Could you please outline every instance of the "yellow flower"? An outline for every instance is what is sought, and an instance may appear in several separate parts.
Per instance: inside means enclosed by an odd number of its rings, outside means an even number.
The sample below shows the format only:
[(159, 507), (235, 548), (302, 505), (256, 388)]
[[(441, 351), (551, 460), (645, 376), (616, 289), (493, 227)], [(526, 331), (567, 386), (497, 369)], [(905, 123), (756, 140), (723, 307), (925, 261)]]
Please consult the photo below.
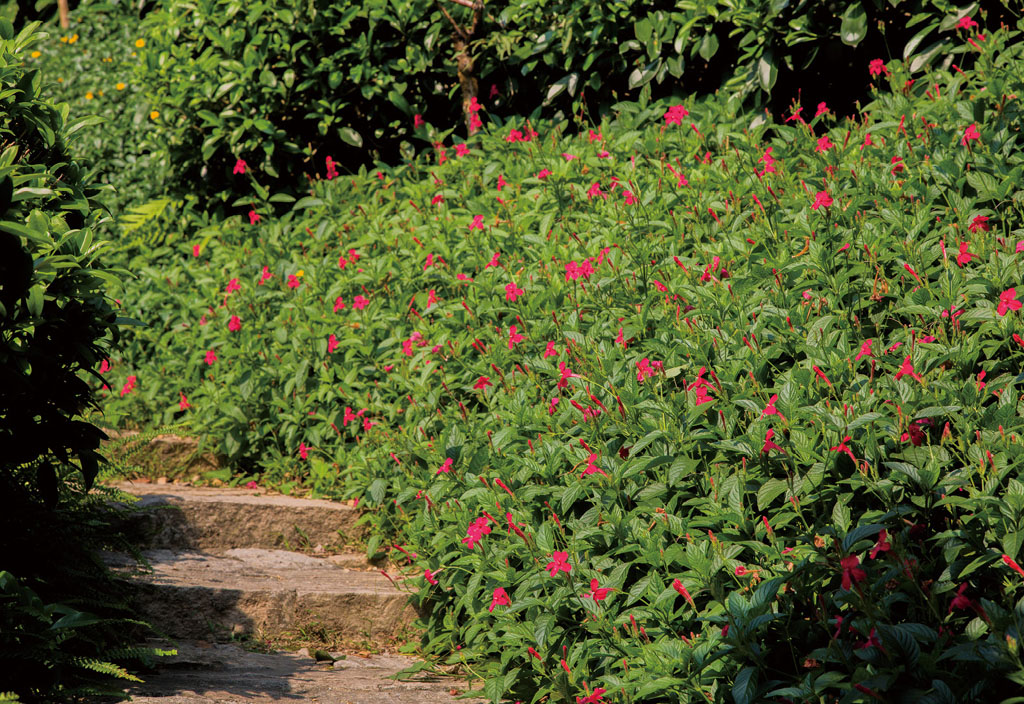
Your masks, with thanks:
[(156, 120), (159, 118), (160, 114), (158, 111), (154, 110), (150, 113), (150, 117), (152, 120)]
[(300, 269), (296, 274), (296, 276), (301, 278), (302, 277), (304, 276), (304, 270), (302, 270)]
[(62, 77), (58, 77), (57, 79), (58, 83), (63, 83), (64, 79)]
[(33, 59), (37, 58), (41, 56), (41, 52), (37, 50), (38, 51), (33, 51), (30, 55)]
[(71, 44), (75, 43), (78, 40), (79, 36), (76, 32), (68, 39), (68, 43)]
[(115, 87), (116, 87), (116, 90), (120, 91), (125, 89), (126, 85), (122, 82), (118, 82)]
[(98, 96), (101, 97), (104, 95), (104, 92), (101, 90), (98, 91)]
[(91, 100), (94, 98), (94, 94), (90, 91), (85, 93), (85, 97), (87, 100)]
[(138, 48), (143, 48), (145, 45), (145, 39), (141, 38), (140, 38), (136, 40), (135, 45)]
[(66, 36), (62, 36), (59, 40), (63, 43), (67, 43), (68, 41), (68, 37)]

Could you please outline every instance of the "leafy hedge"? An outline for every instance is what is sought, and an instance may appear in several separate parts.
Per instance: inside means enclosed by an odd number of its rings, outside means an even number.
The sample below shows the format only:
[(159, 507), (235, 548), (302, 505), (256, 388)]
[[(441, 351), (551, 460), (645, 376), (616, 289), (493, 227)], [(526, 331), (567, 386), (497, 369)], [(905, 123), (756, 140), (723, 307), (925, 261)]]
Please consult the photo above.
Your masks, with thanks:
[(155, 249), (127, 248), (120, 255), (141, 277), (125, 297), (126, 309), (153, 324), (132, 334), (107, 373), (108, 413), (160, 421), (188, 418), (240, 468), (232, 479), (360, 501), (379, 530), (368, 548), (406, 561), (425, 615), (424, 653), (485, 677), (490, 700), (607, 701), (1013, 701), (1024, 682), (1019, 646), (1024, 619), (1021, 370), (1024, 366), (1021, 112), (1021, 27), (982, 34), (967, 20), (960, 31), (974, 68), (955, 66), (914, 81), (905, 62), (865, 61), (859, 76), (874, 96), (857, 119), (839, 120), (826, 104), (784, 120), (730, 111), (723, 98), (616, 108), (617, 118), (583, 134), (565, 135), (563, 125), (490, 122), (467, 143), (457, 141), (407, 164), (312, 182), (311, 193), (280, 219), (259, 202), (248, 217), (189, 231)]
[[(398, 2), (241, 2), (237, 0), (167, 0), (143, 20), (136, 77), (159, 129), (143, 147), (159, 156), (178, 195), (189, 194), (243, 208), (272, 194), (283, 202), (306, 186), (305, 173), (324, 174), (327, 155), (343, 166), (370, 163), (375, 156), (391, 162), (415, 149), (446, 138), (469, 106), (480, 107), (471, 125), (495, 115), (544, 111), (550, 115), (581, 113), (596, 121), (618, 100), (713, 93), (722, 87), (736, 103), (760, 104), (774, 90), (773, 110), (781, 113), (802, 90), (811, 106), (824, 99), (845, 115), (865, 93), (848, 90), (848, 76), (871, 58), (904, 58), (915, 76), (931, 65), (948, 66), (963, 49), (958, 21), (973, 14), (992, 29), (1012, 16), (996, 3), (991, 15), (977, 15), (977, 3), (961, 8), (946, 0), (890, 2), (792, 3), (775, 0), (699, 3), (619, 1), (486, 3), (476, 23), (473, 9), (456, 3), (409, 0)], [(231, 179), (239, 159), (258, 171), (259, 179)]]

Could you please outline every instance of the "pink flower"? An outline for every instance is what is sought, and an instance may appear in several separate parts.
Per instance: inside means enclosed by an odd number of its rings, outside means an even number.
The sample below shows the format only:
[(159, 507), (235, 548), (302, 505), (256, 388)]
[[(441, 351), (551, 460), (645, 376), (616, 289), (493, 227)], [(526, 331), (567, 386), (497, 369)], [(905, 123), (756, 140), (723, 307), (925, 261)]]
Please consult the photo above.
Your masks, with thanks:
[(225, 289), (226, 293), (230, 294), (236, 291), (240, 290), (241, 287), (238, 278), (234, 278), (230, 280)]
[(968, 141), (980, 141), (981, 136), (975, 123), (966, 128), (963, 136), (961, 140), (961, 145), (968, 146)]
[(193, 247), (192, 252), (193, 257), (197, 258), (200, 256), (201, 250), (201, 245), (197, 244), (196, 243)]
[(596, 461), (598, 458), (597, 454), (591, 453), (588, 457), (586, 468), (581, 472), (580, 478), (597, 473), (599, 473), (607, 477), (607, 474), (597, 466)]
[(191, 407), (191, 405), (188, 401), (187, 398), (183, 392), (179, 392), (180, 396), (179, 409), (183, 411)]
[[(98, 373), (102, 374), (110, 370), (111, 367), (108, 360), (104, 358), (101, 363)], [(553, 344), (552, 342), (548, 344)]]
[(257, 224), (260, 220), (260, 215), (254, 210), (250, 210), (249, 213), (250, 224), (253, 225)]
[(822, 207), (830, 207), (834, 202), (827, 192), (823, 191), (817, 193), (811, 209), (816, 210)]
[(522, 289), (518, 288), (515, 282), (510, 282), (505, 286), (506, 296), (506, 300), (513, 302), (517, 301), (517, 297), (522, 296), (524, 292)]
[(428, 308), (433, 305), (438, 303), (439, 300), (436, 295), (435, 289), (431, 289), (428, 291), (427, 304)]
[(548, 411), (549, 415), (553, 415), (555, 411), (556, 407), (560, 400), (558, 397), (554, 397), (550, 400)]
[(239, 331), (241, 328), (241, 320), (237, 315), (233, 315), (230, 319), (228, 325), (228, 329), (233, 332)]
[(296, 289), (301, 286), (301, 282), (299, 278), (296, 274), (290, 274), (287, 280), (287, 284), (288, 288)]
[(414, 129), (418, 129), (424, 126), (425, 122), (421, 115), (417, 113), (418, 114), (414, 114)]
[(842, 570), (842, 588), (847, 591), (851, 589), (852, 584), (861, 582), (867, 577), (866, 573), (863, 569), (858, 567), (860, 560), (855, 554), (841, 559), (840, 563)]
[(432, 585), (437, 585), (438, 581), (436, 578), (436, 573), (434, 573), (429, 569), (425, 569), (424, 573), (424, 577), (427, 582)]
[(212, 366), (218, 359), (216, 353), (212, 350), (207, 350), (205, 357), (205, 361), (207, 364)]
[(904, 376), (909, 376), (920, 382), (924, 382), (923, 378), (920, 374), (915, 372), (911, 360), (911, 356), (907, 355), (904, 360), (899, 371), (895, 374), (895, 379), (899, 380)]
[(262, 285), (273, 277), (273, 274), (269, 270), (269, 266), (264, 266), (262, 271), (261, 276), (256, 285)]
[(553, 173), (549, 169), (545, 168), (540, 171), (536, 176), (539, 179), (545, 179)]
[(300, 458), (304, 460), (308, 458), (308, 451), (310, 448), (303, 443), (305, 442), (300, 442), (299, 448), (298, 450)]
[(997, 310), (998, 315), (1005, 316), (1008, 311), (1015, 311), (1021, 308), (1022, 304), (1016, 297), (1016, 293), (1015, 288), (1009, 288), (1000, 295)]
[(672, 586), (679, 594), (683, 596), (685, 600), (689, 603), (692, 608), (696, 608), (694, 602), (691, 596), (688, 591), (678, 578), (673, 581)]
[(445, 459), (436, 472), (434, 476), (444, 473), (449, 473), (452, 467), (453, 463), (453, 459), (449, 457)]
[(490, 533), (491, 529), (486, 518), (481, 517), (476, 519), (473, 523), (468, 526), (467, 531), (467, 537), (461, 541), (471, 549), (474, 549), (476, 543), (480, 542), (483, 536)]
[(510, 599), (507, 593), (504, 589), (499, 587), (494, 590), (491, 604), (488, 611), (492, 613), (495, 607), (501, 605), (510, 605)]
[(507, 184), (503, 177), (503, 174), (499, 174), (498, 180), (496, 186), (497, 190), (500, 192)]
[(786, 453), (781, 447), (774, 443), (773, 439), (775, 432), (773, 428), (769, 428), (766, 433), (763, 445), (761, 449), (761, 454), (767, 454), (772, 450), (776, 450), (784, 454)]
[(568, 573), (572, 568), (568, 561), (568, 552), (560, 551), (554, 551), (551, 556), (551, 560), (547, 565), (545, 569), (549, 572), (549, 576), (554, 577), (561, 571)]
[(443, 203), (445, 199), (444, 199), (443, 195), (439, 193), (433, 196), (431, 200), (431, 205), (435, 205), (441, 203)]
[(559, 354), (555, 348), (555, 343), (552, 341), (548, 341), (544, 352), (542, 356), (544, 358), (551, 356), (556, 356)]
[(815, 117), (820, 116), (829, 112), (829, 109), (824, 101), (819, 103), (816, 110)]
[(329, 354), (333, 354), (339, 345), (339, 342), (334, 334), (330, 334), (328, 338), (327, 345), (327, 350)]
[(473, 386), (474, 389), (481, 389), (481, 390), (493, 385), (489, 377), (484, 376), (480, 376)]
[(874, 357), (871, 348), (873, 339), (869, 339), (863, 342), (859, 351), (855, 357), (854, 361), (858, 361), (864, 357)]
[(369, 299), (361, 295), (358, 295), (354, 297), (352, 305), (356, 310), (361, 310), (365, 308), (369, 303)]
[(877, 58), (879, 59), (874, 59), (869, 62), (869, 73), (871, 77), (876, 77), (883, 74), (887, 76), (891, 74), (887, 68), (883, 59)]
[(524, 340), (526, 338), (521, 334), (517, 334), (517, 326), (512, 325), (509, 329), (508, 349), (513, 349), (514, 345)]
[(234, 166), (233, 170), (233, 174), (244, 174), (246, 170), (247, 166), (246, 162), (240, 158), (238, 158)]
[(587, 190), (588, 199), (592, 199), (599, 196), (603, 199), (607, 199), (607, 195), (602, 192), (601, 188), (599, 183), (595, 183)]
[(816, 152), (823, 153), (827, 152), (830, 149), (836, 146), (831, 142), (827, 134), (817, 140)]
[(123, 386), (120, 392), (120, 396), (123, 397), (133, 391), (135, 387), (138, 378), (134, 375), (129, 375), (126, 380), (126, 382)]
[(341, 296), (338, 296), (335, 301), (333, 307), (333, 312), (337, 312), (346, 308), (346, 305)]
[(475, 229), (484, 230), (483, 221), (483, 215), (475, 215), (469, 228), (471, 231)]
[(492, 267), (498, 267), (499, 265), (500, 252), (495, 252), (490, 260), (484, 267), (484, 269)]
[(654, 362), (653, 367), (649, 359), (646, 357), (635, 363), (638, 371), (636, 375), (638, 382), (642, 382), (647, 378), (653, 377), (662, 366), (661, 362)]
[(972, 28), (979, 26), (977, 22), (972, 19), (968, 16), (963, 16), (958, 22), (956, 26), (957, 29), (964, 29), (969, 30)]
[(331, 156), (327, 156), (325, 160), (326, 166), (326, 179), (331, 180), (337, 176), (337, 172), (336, 165)]
[(464, 143), (455, 144), (456, 156), (461, 157), (469, 154), (469, 150), (468, 146)]
[(663, 283), (656, 279), (652, 279), (652, 282), (657, 290), (660, 292), (667, 292), (667, 287)]
[(837, 446), (830, 447), (828, 450), (847, 454), (854, 463), (856, 465), (857, 460), (853, 454), (851, 449), (846, 443), (851, 440), (851, 436), (846, 435)]
[(563, 158), (568, 162), (578, 157), (575, 156), (575, 155), (568, 153), (562, 153)]
[(989, 217), (979, 215), (974, 217), (972, 221), (968, 226), (969, 232), (974, 233), (979, 231), (988, 232), (992, 229), (988, 223)]
[(970, 262), (973, 257), (977, 257), (978, 255), (968, 252), (968, 246), (969, 246), (967, 242), (960, 242), (958, 253), (956, 260), (957, 264), (962, 267)]
[(770, 398), (768, 404), (762, 412), (761, 417), (768, 415), (777, 415), (785, 423), (785, 417), (777, 409), (775, 405), (778, 399), (778, 394), (773, 394)]
[(667, 125), (675, 124), (680, 125), (682, 124), (682, 119), (690, 114), (688, 111), (683, 105), (676, 105), (670, 107), (667, 112), (663, 116)]
[[(590, 592), (583, 594), (584, 598), (592, 598), (595, 602), (603, 600), (607, 598), (607, 594), (613, 589), (609, 588), (599, 588), (599, 581), (595, 578), (590, 581)], [(578, 697), (577, 699), (578, 703), (580, 701)]]

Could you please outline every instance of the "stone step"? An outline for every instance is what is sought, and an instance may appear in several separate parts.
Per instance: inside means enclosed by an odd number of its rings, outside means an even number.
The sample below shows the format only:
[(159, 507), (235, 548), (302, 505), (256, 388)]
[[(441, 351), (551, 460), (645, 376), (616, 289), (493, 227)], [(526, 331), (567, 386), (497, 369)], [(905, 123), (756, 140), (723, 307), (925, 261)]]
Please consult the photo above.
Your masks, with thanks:
[(137, 614), (165, 636), (172, 638), (215, 640), (248, 635), (270, 640), (289, 640), (306, 629), (316, 629), (339, 642), (382, 641), (403, 636), (416, 616), (406, 593), (396, 588), (396, 583), (378, 571), (346, 568), (344, 559), (324, 559), (287, 551), (252, 548), (235, 548), (216, 554), (193, 551), (149, 550), (141, 552), (152, 566), (152, 573), (139, 573), (128, 555), (107, 554), (108, 565), (123, 573), (132, 585)]
[[(414, 659), (393, 655), (358, 656), (350, 654), (334, 662), (318, 663), (306, 654), (285, 652), (263, 653), (247, 651), (236, 645), (184, 641), (176, 644), (178, 655), (159, 659), (156, 672), (141, 675), (145, 681), (126, 690), (137, 704), (219, 704), (249, 702), (320, 702), (324, 704), (454, 704), (455, 698), (466, 690), (466, 681), (447, 677), (439, 678), (420, 675), (410, 681), (398, 681), (388, 678), (414, 663)], [(150, 643), (159, 647), (171, 647), (164, 643)], [(476, 704), (480, 699), (460, 699)]]
[(355, 508), (336, 502), (267, 494), (246, 489), (197, 487), (174, 484), (123, 482), (112, 485), (141, 499), (136, 505), (142, 510), (138, 511), (132, 525), (128, 527), (143, 548), (210, 550), (237, 548), (323, 549), (332, 552), (359, 541), (363, 534), (362, 528), (355, 525), (360, 513)]

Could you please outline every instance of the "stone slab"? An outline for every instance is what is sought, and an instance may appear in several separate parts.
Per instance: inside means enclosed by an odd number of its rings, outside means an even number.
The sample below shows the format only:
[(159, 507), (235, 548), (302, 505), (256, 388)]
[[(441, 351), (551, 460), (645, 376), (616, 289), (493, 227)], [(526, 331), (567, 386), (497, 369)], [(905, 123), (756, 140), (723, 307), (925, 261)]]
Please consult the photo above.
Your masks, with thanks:
[(137, 704), (234, 704), (244, 702), (316, 702), (320, 704), (454, 704), (458, 701), (479, 704), (481, 699), (455, 699), (467, 689), (465, 680), (443, 677), (418, 676), (415, 680), (406, 682), (388, 678), (413, 663), (413, 659), (396, 655), (350, 656), (333, 664), (319, 664), (307, 656), (283, 652), (267, 654), (246, 651), (235, 645), (218, 645), (205, 642), (181, 642), (177, 646), (180, 655), (161, 659), (157, 672), (141, 675), (146, 681), (127, 690)]
[[(346, 569), (327, 560), (286, 551), (248, 548), (213, 554), (194, 551), (150, 550), (142, 552), (152, 566), (152, 573), (125, 575), (132, 583), (140, 616), (167, 637), (189, 639), (216, 639), (231, 635), (249, 634), (267, 638), (286, 637), (304, 626), (316, 625), (346, 640), (393, 638), (408, 628), (417, 615), (408, 602), (408, 595), (396, 587), (396, 583), (378, 571)], [(134, 564), (128, 557), (111, 554), (105, 557), (113, 568), (128, 571)]]
[(151, 548), (204, 550), (238, 548), (317, 548), (331, 550), (360, 539), (363, 531), (355, 525), (360, 513), (352, 507), (336, 502), (269, 494), (234, 488), (195, 487), (168, 483), (163, 484), (122, 482), (112, 485), (139, 498), (137, 516), (130, 528), (143, 546)]

